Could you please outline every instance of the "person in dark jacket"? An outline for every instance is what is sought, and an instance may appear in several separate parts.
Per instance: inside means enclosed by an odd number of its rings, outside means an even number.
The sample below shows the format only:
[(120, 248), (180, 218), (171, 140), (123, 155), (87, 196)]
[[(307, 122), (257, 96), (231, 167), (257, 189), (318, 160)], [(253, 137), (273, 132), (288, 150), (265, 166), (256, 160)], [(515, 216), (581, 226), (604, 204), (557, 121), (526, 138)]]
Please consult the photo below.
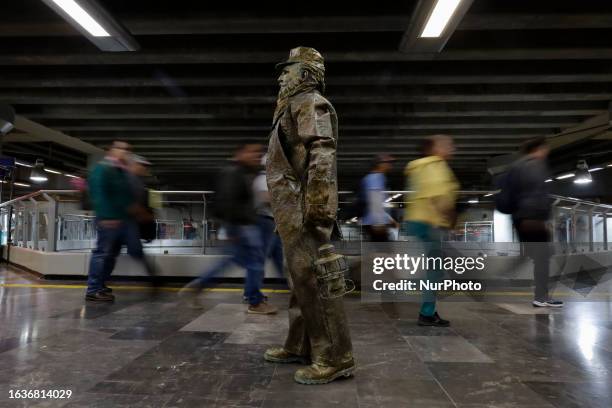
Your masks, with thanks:
[(197, 294), (207, 285), (211, 278), (217, 275), (232, 263), (246, 269), (245, 295), (249, 304), (247, 312), (257, 314), (274, 314), (278, 309), (268, 304), (261, 290), (263, 279), (265, 258), (260, 231), (257, 225), (257, 216), (252, 185), (259, 168), (262, 155), (263, 145), (253, 143), (244, 145), (236, 152), (232, 164), (223, 169), (218, 179), (218, 186), (215, 197), (217, 210), (217, 215), (225, 225), (229, 238), (228, 256), (222, 259), (211, 268), (205, 271), (196, 279), (187, 285), (181, 293), (182, 296)]
[(153, 276), (153, 270), (150, 264), (146, 261), (140, 240), (138, 227), (134, 220), (135, 197), (130, 180), (129, 168), (130, 152), (130, 144), (115, 140), (104, 159), (93, 168), (88, 180), (89, 197), (96, 216), (97, 240), (96, 246), (92, 253), (88, 277), (86, 296), (86, 301), (113, 302), (112, 290), (105, 285), (114, 268), (118, 256), (123, 245), (127, 247), (128, 254), (143, 263), (149, 274)]
[(516, 209), (512, 215), (514, 226), (518, 234), (520, 241), (524, 244), (525, 254), (534, 261), (534, 270), (535, 294), (533, 303), (533, 307), (563, 307), (563, 302), (554, 300), (549, 297), (548, 283), (549, 277), (550, 252), (549, 247), (550, 235), (547, 223), (550, 217), (552, 204), (545, 181), (550, 176), (546, 161), (549, 152), (549, 148), (544, 137), (527, 141), (522, 147), (523, 157), (516, 162), (511, 170), (516, 200)]
[(133, 217), (138, 225), (139, 233), (139, 238), (146, 242), (150, 242), (156, 238), (156, 224), (153, 210), (149, 202), (149, 190), (146, 185), (145, 179), (150, 176), (150, 169), (151, 163), (143, 157), (139, 155), (132, 155), (130, 161), (128, 176), (135, 202), (132, 212)]

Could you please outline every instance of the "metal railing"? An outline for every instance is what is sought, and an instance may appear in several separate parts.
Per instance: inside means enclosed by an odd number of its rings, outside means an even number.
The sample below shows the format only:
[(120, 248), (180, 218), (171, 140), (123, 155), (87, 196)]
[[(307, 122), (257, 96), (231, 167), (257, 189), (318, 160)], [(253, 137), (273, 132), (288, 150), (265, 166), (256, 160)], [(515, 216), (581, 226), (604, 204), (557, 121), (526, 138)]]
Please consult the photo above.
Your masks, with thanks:
[[(96, 237), (94, 213), (79, 209), (79, 192), (75, 190), (41, 190), (0, 204), (0, 227), (2, 244), (7, 244), (10, 235), (11, 245), (46, 251), (88, 250), (94, 247)], [(205, 253), (207, 249), (218, 245), (220, 232), (217, 222), (207, 213), (209, 198), (214, 191), (156, 191), (161, 197), (160, 202), (164, 207), (156, 211), (156, 239), (144, 246), (150, 250), (180, 253)], [(587, 252), (608, 250), (610, 246), (609, 225), (611, 220), (612, 205), (553, 195), (553, 215), (551, 221), (554, 242), (562, 243), (570, 252)], [(457, 228), (447, 234), (446, 240), (464, 242), (517, 242), (509, 216), (494, 212), (493, 191), (459, 191), (459, 200), (467, 209)], [(347, 197), (353, 192), (340, 191), (339, 219), (345, 244), (363, 240), (363, 234), (357, 220), (344, 215), (349, 214), (353, 201)], [(409, 203), (404, 197), (411, 191), (386, 191), (390, 198), (388, 208), (400, 220), (403, 207)], [(395, 234), (400, 240), (405, 238), (400, 228)]]

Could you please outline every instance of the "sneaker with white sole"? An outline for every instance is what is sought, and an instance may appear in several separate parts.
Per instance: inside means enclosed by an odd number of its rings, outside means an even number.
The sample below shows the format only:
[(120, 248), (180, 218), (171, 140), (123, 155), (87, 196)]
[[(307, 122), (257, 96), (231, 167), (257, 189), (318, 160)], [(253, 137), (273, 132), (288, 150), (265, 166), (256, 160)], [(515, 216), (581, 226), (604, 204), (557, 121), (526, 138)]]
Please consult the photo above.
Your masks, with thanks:
[(533, 307), (546, 307), (559, 308), (563, 307), (563, 302), (561, 301), (551, 299), (546, 301), (542, 301), (534, 300), (532, 303)]

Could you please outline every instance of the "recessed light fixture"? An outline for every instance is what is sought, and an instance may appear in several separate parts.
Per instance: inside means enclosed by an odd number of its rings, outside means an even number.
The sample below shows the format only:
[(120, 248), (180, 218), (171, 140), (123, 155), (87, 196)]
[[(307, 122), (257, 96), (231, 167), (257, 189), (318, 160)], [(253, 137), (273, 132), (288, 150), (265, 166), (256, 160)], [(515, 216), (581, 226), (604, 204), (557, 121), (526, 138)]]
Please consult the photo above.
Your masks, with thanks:
[(545, 180), (545, 183), (549, 183), (553, 181), (553, 179), (551, 178), (549, 178)]
[(97, 21), (78, 4), (73, 0), (50, 0), (67, 13), (71, 18), (90, 34), (95, 37), (109, 37), (110, 35)]
[(29, 179), (36, 182), (44, 182), (48, 180), (48, 178), (45, 174), (44, 169), (44, 164), (42, 160), (41, 159), (37, 159), (35, 164), (31, 171)]
[(592, 177), (590, 173), (589, 174), (589, 169), (587, 164), (585, 160), (579, 160), (577, 164), (576, 177), (574, 180), (575, 185), (576, 184), (587, 184), (592, 182)]
[(493, 195), (493, 193), (488, 193), (483, 196), (485, 197), (489, 197)]
[(436, 38), (440, 36), (444, 30), (457, 8), (461, 2), (461, 0), (437, 0), (436, 4), (420, 36), (424, 38)]
[(568, 173), (566, 174), (561, 175), (555, 178), (558, 180), (561, 180), (573, 177), (576, 175), (573, 173)]

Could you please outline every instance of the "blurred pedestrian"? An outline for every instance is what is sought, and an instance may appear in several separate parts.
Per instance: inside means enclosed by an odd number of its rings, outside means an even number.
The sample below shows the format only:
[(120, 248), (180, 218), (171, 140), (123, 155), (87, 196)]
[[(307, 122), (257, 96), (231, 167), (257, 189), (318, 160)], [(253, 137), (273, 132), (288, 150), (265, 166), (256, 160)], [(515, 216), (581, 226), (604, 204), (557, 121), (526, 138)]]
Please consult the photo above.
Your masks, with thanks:
[(150, 176), (150, 169), (151, 163), (143, 157), (139, 155), (132, 155), (129, 163), (129, 174), (128, 176), (134, 197), (134, 204), (131, 209), (131, 213), (138, 225), (140, 235), (140, 239), (149, 242), (156, 238), (156, 226), (154, 212), (149, 201), (149, 191), (146, 186), (145, 179)]
[(136, 205), (136, 197), (130, 179), (129, 165), (131, 147), (128, 143), (120, 141), (114, 141), (105, 157), (94, 167), (89, 177), (88, 184), (89, 196), (96, 215), (97, 243), (91, 257), (87, 283), (86, 300), (90, 301), (109, 302), (115, 300), (112, 291), (106, 284), (114, 268), (118, 256), (123, 245), (127, 246), (128, 254), (134, 258), (143, 262), (149, 274), (154, 275), (149, 263), (145, 260), (137, 224), (133, 216)]
[[(282, 244), (280, 238), (276, 232), (276, 227), (272, 213), (270, 203), (270, 195), (268, 189), (265, 171), (266, 156), (264, 155), (261, 162), (263, 166), (253, 182), (253, 189), (255, 206), (257, 217), (257, 225), (260, 230), (262, 246), (264, 253), (264, 264), (270, 258), (279, 277), (283, 277), (283, 257)], [(245, 292), (244, 301), (248, 300)], [(263, 299), (268, 299), (265, 295)]]
[[(409, 163), (404, 171), (408, 182), (407, 190), (413, 191), (409, 194), (407, 207), (405, 213), (405, 227), (407, 235), (413, 236), (423, 243), (428, 257), (442, 257), (441, 242), (443, 231), (454, 226), (456, 215), (456, 199), (459, 183), (447, 163), (454, 152), (454, 145), (451, 137), (444, 135), (435, 135), (425, 139), (422, 149), (423, 157)], [(423, 299), (417, 324), (424, 326), (437, 326), (444, 327), (449, 326), (450, 322), (441, 318), (436, 309), (436, 291), (423, 291)], [(442, 270), (427, 270), (427, 280), (432, 283), (440, 280), (442, 276)]]
[(393, 225), (397, 227), (397, 222), (385, 210), (385, 205), (387, 198), (385, 193), (386, 189), (386, 175), (392, 170), (395, 160), (391, 155), (383, 154), (376, 157), (372, 164), (370, 171), (361, 181), (359, 194), (363, 195), (363, 199), (365, 204), (364, 213), (361, 222), (369, 241), (374, 242), (385, 242), (389, 241), (389, 227)]
[(545, 137), (538, 137), (524, 143), (522, 147), (523, 157), (513, 164), (508, 174), (512, 188), (512, 193), (515, 203), (515, 207), (512, 213), (513, 224), (524, 247), (526, 255), (534, 261), (534, 279), (535, 285), (533, 307), (563, 307), (563, 302), (550, 298), (548, 285), (550, 260), (550, 235), (547, 224), (551, 215), (552, 201), (548, 193), (547, 185), (545, 181), (549, 176), (547, 161), (549, 150)]
[(262, 168), (258, 175), (254, 180), (253, 184), (255, 203), (258, 223), (262, 236), (262, 241), (266, 260), (271, 259), (279, 276), (283, 277), (283, 254), (281, 241), (279, 235), (275, 232), (276, 227), (272, 213), (269, 193), (266, 178), (265, 169), (266, 155), (262, 160)]
[(181, 296), (193, 295), (197, 296), (213, 277), (220, 273), (233, 263), (246, 269), (245, 295), (248, 299), (249, 306), (246, 312), (256, 314), (272, 314), (277, 312), (277, 308), (268, 304), (261, 290), (263, 280), (265, 257), (259, 228), (257, 224), (257, 218), (254, 200), (253, 181), (260, 167), (263, 145), (251, 143), (243, 146), (236, 151), (232, 163), (224, 169), (219, 176), (216, 194), (216, 211), (217, 215), (225, 225), (230, 243), (227, 249), (227, 256), (187, 285), (181, 292)]

